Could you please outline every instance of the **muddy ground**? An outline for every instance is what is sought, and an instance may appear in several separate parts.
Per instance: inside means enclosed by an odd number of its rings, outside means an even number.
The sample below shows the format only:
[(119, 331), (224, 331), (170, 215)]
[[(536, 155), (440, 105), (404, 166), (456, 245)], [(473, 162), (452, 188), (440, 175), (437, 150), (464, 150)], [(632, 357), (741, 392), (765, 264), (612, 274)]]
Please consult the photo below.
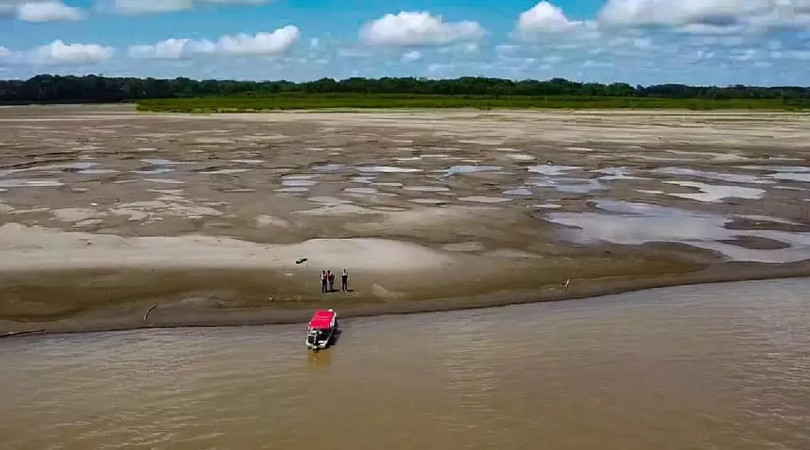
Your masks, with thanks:
[[(348, 314), (371, 314), (556, 299), (679, 283), (810, 274), (810, 116), (790, 113), (737, 112), (386, 111), (201, 115), (138, 114), (129, 106), (15, 106), (0, 109), (0, 332), (36, 329), (67, 331), (155, 326), (261, 323), (301, 319), (315, 307), (332, 306)], [(321, 269), (349, 270), (351, 292), (322, 294), (318, 283)]]

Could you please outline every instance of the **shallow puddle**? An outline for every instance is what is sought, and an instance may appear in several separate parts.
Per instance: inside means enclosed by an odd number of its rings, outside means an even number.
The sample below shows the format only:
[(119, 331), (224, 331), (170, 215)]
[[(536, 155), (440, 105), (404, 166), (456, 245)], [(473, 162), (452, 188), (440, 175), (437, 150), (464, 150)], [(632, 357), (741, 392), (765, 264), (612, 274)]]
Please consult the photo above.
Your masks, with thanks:
[(209, 171), (204, 171), (198, 172), (201, 174), (207, 174), (211, 175), (220, 174), (235, 174), (248, 172), (248, 169), (227, 168), (229, 169), (221, 169)]
[(64, 186), (64, 183), (56, 179), (5, 179), (0, 181), (0, 188), (13, 188), (36, 187), (57, 187)]
[(448, 169), (444, 172), (445, 176), (450, 176), (457, 175), (499, 171), (503, 168), (499, 166), (492, 166), (464, 165), (459, 166), (453, 166)]
[(533, 193), (529, 189), (525, 188), (516, 188), (518, 189), (513, 189), (504, 191), (503, 193), (504, 195), (515, 196), (531, 196)]
[(556, 176), (565, 174), (567, 172), (579, 169), (579, 167), (569, 166), (550, 164), (542, 164), (529, 167), (528, 171), (532, 173), (536, 173), (545, 175), (550, 176)]
[(407, 191), (420, 192), (446, 192), (450, 190), (450, 189), (446, 187), (436, 186), (407, 186), (402, 189)]
[[(547, 218), (549, 222), (568, 227), (563, 233), (569, 239), (583, 243), (607, 242), (624, 245), (636, 245), (658, 242), (673, 242), (682, 243), (722, 253), (728, 260), (779, 263), (799, 261), (810, 259), (810, 234), (768, 230), (729, 230), (724, 227), (735, 219), (722, 216), (642, 203), (635, 203), (611, 200), (598, 200), (594, 205), (601, 211), (578, 213), (550, 213)], [(741, 237), (757, 237), (787, 244), (789, 248), (769, 250), (751, 249), (718, 241), (732, 241)]]
[(360, 166), (355, 168), (362, 173), (410, 173), (421, 172), (421, 169), (403, 167), (385, 166)]
[(774, 184), (773, 181), (764, 179), (758, 176), (743, 174), (734, 174), (711, 172), (692, 169), (681, 167), (666, 167), (653, 170), (652, 172), (658, 174), (681, 176), (688, 176), (709, 179), (724, 181), (735, 183), (764, 184)]
[(719, 185), (713, 185), (699, 182), (679, 181), (665, 181), (665, 183), (691, 188), (698, 189), (700, 193), (667, 193), (667, 195), (704, 202), (715, 203), (727, 198), (756, 199), (762, 198), (766, 191), (762, 189), (737, 186)]

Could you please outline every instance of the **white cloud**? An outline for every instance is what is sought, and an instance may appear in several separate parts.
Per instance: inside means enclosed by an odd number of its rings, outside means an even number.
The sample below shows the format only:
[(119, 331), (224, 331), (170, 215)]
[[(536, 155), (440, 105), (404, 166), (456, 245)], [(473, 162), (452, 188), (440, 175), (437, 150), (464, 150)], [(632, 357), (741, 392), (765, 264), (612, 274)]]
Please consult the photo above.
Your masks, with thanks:
[(365, 25), (360, 32), (360, 38), (368, 44), (376, 45), (401, 46), (445, 45), (461, 41), (473, 41), (482, 39), (487, 32), (475, 21), (444, 22), (442, 16), (433, 16), (427, 12), (414, 12), (402, 11), (397, 14), (388, 14)]
[(313, 49), (317, 49), (320, 45), (320, 40), (317, 38), (311, 38), (310, 41), (310, 48)]
[(701, 33), (716, 33), (810, 26), (810, 1), (806, 0), (681, 0), (677, 1), (665, 0), (609, 0), (600, 13), (600, 22), (607, 25), (632, 26), (661, 26), (674, 27), (686, 32)]
[(543, 33), (558, 33), (568, 31), (575, 27), (583, 25), (585, 22), (577, 21), (572, 21), (568, 19), (561, 8), (557, 7), (546, 1), (541, 1), (532, 8), (520, 14), (518, 21), (518, 32), (526, 34)]
[(277, 55), (284, 53), (292, 47), (300, 39), (300, 32), (298, 28), (292, 25), (288, 25), (271, 33), (263, 32), (258, 33), (252, 36), (242, 33), (235, 35), (226, 35), (221, 38), (211, 50), (215, 53), (219, 53), (229, 55)]
[(211, 54), (240, 56), (277, 56), (285, 53), (300, 39), (300, 33), (297, 27), (289, 25), (270, 33), (266, 32), (261, 32), (251, 36), (243, 33), (222, 36), (216, 43), (205, 39), (197, 40), (171, 38), (152, 45), (136, 45), (129, 48), (128, 55), (133, 58), (156, 59), (177, 59), (188, 58), (195, 54)]
[(40, 64), (79, 65), (95, 64), (111, 58), (115, 52), (113, 48), (96, 44), (66, 44), (60, 40), (56, 40), (50, 44), (41, 46), (34, 49), (30, 54), (32, 62)]
[(422, 57), (422, 55), (420, 51), (416, 50), (412, 50), (412, 51), (407, 52), (402, 55), (401, 60), (402, 62), (409, 63), (419, 61)]
[(155, 59), (181, 59), (190, 56), (192, 40), (188, 39), (177, 39), (172, 38), (159, 42), (153, 45), (135, 45), (130, 47), (128, 52), (129, 56), (134, 58)]
[(116, 13), (128, 15), (137, 15), (155, 13), (162, 13), (186, 10), (192, 9), (193, 5), (192, 0), (111, 0), (109, 7)]
[(3, 46), (0, 46), (0, 59), (6, 58), (7, 57), (11, 55), (12, 53), (10, 50)]
[(29, 2), (21, 4), (17, 8), (17, 18), (22, 21), (33, 22), (73, 21), (83, 19), (83, 12), (78, 8), (68, 6), (59, 1), (48, 1), (46, 2)]
[(131, 15), (137, 15), (157, 13), (163, 13), (187, 10), (191, 9), (197, 4), (228, 5), (260, 5), (268, 3), (269, 0), (100, 0), (102, 3), (102, 8), (110, 10), (120, 14)]

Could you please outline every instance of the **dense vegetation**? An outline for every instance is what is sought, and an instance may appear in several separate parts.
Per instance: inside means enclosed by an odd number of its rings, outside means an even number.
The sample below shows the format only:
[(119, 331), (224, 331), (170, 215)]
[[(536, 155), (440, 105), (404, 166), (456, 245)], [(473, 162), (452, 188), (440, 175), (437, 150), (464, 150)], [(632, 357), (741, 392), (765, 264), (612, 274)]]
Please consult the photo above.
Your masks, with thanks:
[(215, 111), (310, 108), (415, 107), (463, 107), (496, 108), (548, 107), (563, 108), (679, 108), (702, 109), (736, 108), (749, 109), (797, 109), (810, 107), (810, 87), (758, 87), (742, 86), (720, 87), (698, 87), (675, 84), (648, 86), (634, 86), (624, 83), (603, 84), (574, 82), (562, 79), (513, 81), (504, 79), (469, 77), (447, 80), (408, 78), (386, 78), (376, 79), (354, 78), (343, 80), (324, 79), (308, 82), (271, 81), (261, 82), (218, 80), (110, 78), (91, 75), (81, 77), (40, 75), (28, 80), (0, 81), (0, 104), (92, 102), (137, 102), (142, 110), (165, 111)]
[(677, 99), (659, 98), (550, 96), (546, 97), (528, 96), (422, 95), (396, 94), (291, 94), (287, 93), (256, 97), (241, 96), (137, 100), (140, 111), (161, 112), (221, 113), (272, 110), (315, 109), (397, 108), (467, 108), (490, 109), (558, 108), (575, 109), (675, 109), (709, 110), (720, 109), (764, 109), (771, 110), (798, 109), (798, 107), (786, 105), (781, 99)]

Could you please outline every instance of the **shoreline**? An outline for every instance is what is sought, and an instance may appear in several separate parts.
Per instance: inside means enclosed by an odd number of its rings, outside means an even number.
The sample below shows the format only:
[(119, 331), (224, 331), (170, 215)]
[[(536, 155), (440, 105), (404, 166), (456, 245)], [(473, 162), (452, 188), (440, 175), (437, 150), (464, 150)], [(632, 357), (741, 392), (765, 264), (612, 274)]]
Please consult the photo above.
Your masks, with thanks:
[[(343, 319), (395, 315), (423, 314), (504, 307), (539, 303), (584, 300), (635, 292), (709, 284), (810, 278), (810, 260), (799, 263), (776, 267), (731, 267), (715, 266), (687, 275), (661, 276), (629, 280), (625, 277), (573, 281), (568, 292), (557, 286), (547, 286), (537, 290), (513, 290), (485, 295), (415, 301), (377, 305), (358, 305), (341, 308), (339, 304), (332, 305)], [(30, 336), (116, 332), (150, 329), (201, 328), (284, 325), (306, 323), (315, 307), (295, 309), (241, 308), (218, 312), (200, 311), (180, 317), (166, 316), (160, 307), (151, 306), (134, 311), (131, 315), (113, 317), (77, 317), (48, 322), (32, 322), (26, 327), (7, 331), (0, 335), (0, 339)], [(146, 324), (142, 319), (148, 311), (150, 319)]]

